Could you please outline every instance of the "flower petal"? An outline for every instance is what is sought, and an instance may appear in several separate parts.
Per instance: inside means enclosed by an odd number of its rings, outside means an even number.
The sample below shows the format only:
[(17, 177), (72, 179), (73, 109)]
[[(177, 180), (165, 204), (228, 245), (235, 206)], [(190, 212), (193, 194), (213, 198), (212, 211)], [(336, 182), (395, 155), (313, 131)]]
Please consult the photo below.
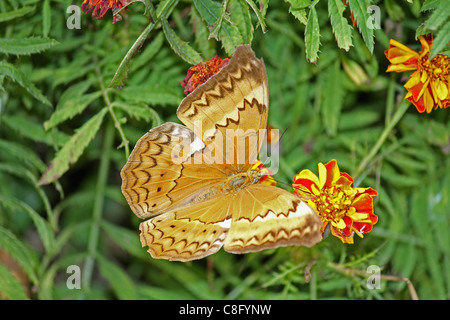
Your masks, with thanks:
[[(319, 180), (321, 179), (321, 175), (325, 175), (326, 177), (324, 182), (324, 186), (328, 188), (333, 184), (339, 179), (341, 175), (340, 174), (339, 168), (335, 159), (330, 160), (325, 166), (321, 166), (326, 169), (326, 172), (321, 172), (321, 168), (319, 165)], [(321, 180), (321, 184), (322, 182), (324, 180)]]

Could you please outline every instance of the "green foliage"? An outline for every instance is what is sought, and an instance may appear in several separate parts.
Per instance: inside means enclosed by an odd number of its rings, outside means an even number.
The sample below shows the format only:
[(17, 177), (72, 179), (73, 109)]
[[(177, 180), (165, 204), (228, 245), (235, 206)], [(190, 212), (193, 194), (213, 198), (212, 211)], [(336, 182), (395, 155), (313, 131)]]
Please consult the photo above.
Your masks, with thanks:
[[(66, 8), (74, 1), (62, 0), (0, 0), (0, 260), (0, 297), (10, 299), (239, 299), (411, 299), (405, 281), (392, 281), (396, 276), (409, 278), (421, 299), (450, 299), (450, 293), (450, 148), (450, 122), (448, 110), (437, 109), (430, 114), (420, 114), (404, 100), (403, 75), (385, 73), (388, 62), (384, 55), (391, 37), (417, 51), (420, 46), (415, 37), (425, 33), (434, 33), (432, 55), (449, 52), (449, 0), (365, 1), (315, 0), (258, 1), (250, 0), (134, 1), (121, 13), (123, 20), (113, 24), (110, 10), (102, 20), (93, 20), (90, 14), (81, 16), (81, 29), (68, 29)], [(277, 180), (288, 185), (296, 173), (305, 168), (316, 171), (317, 163), (337, 159), (340, 168), (354, 177), (357, 185), (377, 189), (375, 212), (380, 219), (372, 232), (348, 246), (331, 236), (312, 248), (287, 247), (239, 256), (221, 251), (206, 259), (185, 263), (154, 260), (140, 246), (137, 221), (120, 191), (120, 171), (137, 140), (151, 128), (167, 121), (177, 121), (176, 109), (184, 94), (180, 84), (192, 64), (209, 59), (216, 53), (223, 58), (232, 54), (240, 43), (251, 43), (258, 57), (264, 57), (269, 80), (270, 107), (269, 124), (283, 131), (281, 165)], [(380, 289), (370, 289), (366, 286), (369, 265), (379, 266), (384, 276)], [(66, 287), (70, 265), (80, 266), (82, 274), (81, 290)], [(367, 10), (368, 5), (378, 5), (382, 29), (371, 29), (367, 23), (373, 13)], [(25, 286), (17, 277), (17, 271), (24, 273), (29, 284)], [(351, 11), (358, 24), (352, 27)]]

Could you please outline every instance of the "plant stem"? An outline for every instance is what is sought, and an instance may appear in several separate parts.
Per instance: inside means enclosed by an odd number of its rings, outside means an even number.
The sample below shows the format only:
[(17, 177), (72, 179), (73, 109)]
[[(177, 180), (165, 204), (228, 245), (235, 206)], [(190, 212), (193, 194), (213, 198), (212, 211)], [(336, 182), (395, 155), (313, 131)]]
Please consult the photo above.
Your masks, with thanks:
[(107, 125), (104, 136), (103, 144), (95, 193), (91, 227), (88, 243), (88, 255), (85, 261), (83, 271), (83, 277), (82, 281), (83, 287), (89, 290), (92, 276), (99, 238), (100, 228), (104, 203), (104, 195), (107, 182), (110, 163), (110, 151), (113, 146), (114, 138), (114, 128), (110, 120)]
[(116, 116), (113, 109), (113, 106), (107, 92), (107, 90), (103, 82), (103, 77), (102, 77), (100, 69), (99, 69), (96, 56), (94, 56), (95, 63), (96, 65), (95, 70), (102, 93), (105, 102), (107, 106), (109, 112), (114, 122), (114, 126), (118, 131), (120, 135), (122, 142), (120, 146), (118, 147), (123, 146), (125, 149), (125, 155), (126, 159), (128, 158), (130, 153), (129, 148), (129, 142), (124, 133), (122, 129), (121, 125)]
[(398, 108), (388, 124), (385, 127), (378, 140), (369, 153), (364, 157), (356, 171), (356, 172), (353, 176), (355, 181), (359, 175), (366, 169), (370, 162), (377, 153), (393, 129), (404, 115), (409, 106), (409, 102), (403, 99)]

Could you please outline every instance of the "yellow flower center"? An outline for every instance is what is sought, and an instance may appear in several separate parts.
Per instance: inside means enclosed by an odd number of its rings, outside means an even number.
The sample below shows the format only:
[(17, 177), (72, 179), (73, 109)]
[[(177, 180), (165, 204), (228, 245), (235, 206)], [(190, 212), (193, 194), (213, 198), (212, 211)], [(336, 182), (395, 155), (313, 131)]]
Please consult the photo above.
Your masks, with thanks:
[(427, 59), (429, 55), (425, 55), (420, 62), (420, 67), (433, 79), (438, 79), (442, 81), (446, 81), (446, 79), (450, 74), (449, 68), (450, 66), (450, 59), (447, 55), (438, 54), (431, 60)]
[(339, 226), (340, 228), (344, 228), (345, 224), (342, 219), (347, 215), (349, 210), (352, 203), (353, 195), (351, 190), (345, 190), (339, 186), (334, 186), (329, 188), (325, 188), (320, 191), (320, 194), (316, 194), (312, 200), (322, 220), (323, 221), (332, 222), (335, 226)]

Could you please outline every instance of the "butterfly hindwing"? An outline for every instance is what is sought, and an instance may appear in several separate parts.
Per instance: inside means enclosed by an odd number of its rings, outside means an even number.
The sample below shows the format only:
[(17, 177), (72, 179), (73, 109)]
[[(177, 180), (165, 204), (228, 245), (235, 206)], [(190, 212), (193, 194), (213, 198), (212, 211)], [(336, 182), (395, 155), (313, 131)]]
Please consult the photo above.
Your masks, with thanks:
[(256, 184), (247, 187), (237, 193), (233, 200), (231, 225), (224, 244), (224, 250), (233, 253), (242, 253), (258, 251), (282, 246), (299, 245), (310, 247), (321, 240), (320, 228), (322, 224), (320, 219), (313, 209), (294, 195), (280, 188), (262, 184)]
[(225, 196), (219, 201), (211, 200), (172, 210), (152, 219), (142, 222), (140, 226), (141, 236), (141, 242), (143, 246), (148, 246), (148, 251), (153, 258), (164, 259), (179, 261), (185, 261), (199, 259), (216, 252), (222, 247), (228, 231), (231, 220), (231, 196)]

